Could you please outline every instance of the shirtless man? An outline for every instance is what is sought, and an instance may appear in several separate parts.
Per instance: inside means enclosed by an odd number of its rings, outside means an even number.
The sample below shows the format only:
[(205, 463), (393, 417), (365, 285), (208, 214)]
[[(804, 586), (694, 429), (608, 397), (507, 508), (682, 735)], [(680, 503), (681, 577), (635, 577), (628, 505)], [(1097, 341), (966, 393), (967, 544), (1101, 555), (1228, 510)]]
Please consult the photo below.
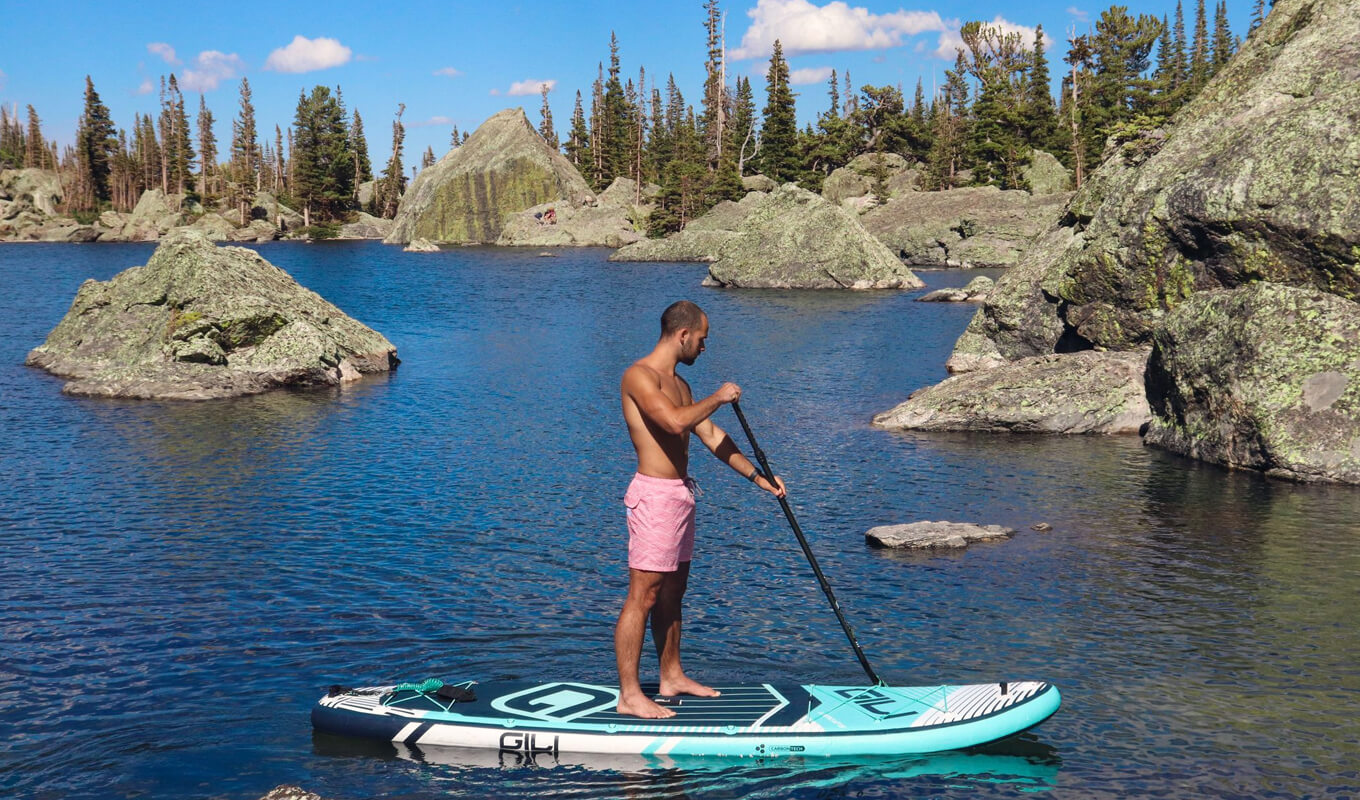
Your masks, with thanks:
[(660, 694), (714, 697), (718, 692), (685, 676), (680, 663), (681, 604), (687, 585), (694, 540), (694, 484), (687, 474), (689, 437), (692, 430), (717, 458), (764, 490), (783, 498), (786, 488), (776, 475), (773, 487), (738, 449), (730, 437), (709, 419), (722, 405), (738, 400), (742, 391), (735, 383), (725, 383), (713, 394), (695, 403), (688, 383), (676, 374), (677, 363), (691, 365), (704, 350), (709, 328), (707, 316), (691, 301), (678, 301), (666, 309), (661, 318), (661, 336), (653, 351), (626, 369), (621, 384), (623, 414), (638, 458), (637, 472), (625, 495), (629, 535), (629, 591), (615, 629), (615, 645), (620, 684), (618, 713), (645, 718), (667, 718), (675, 715), (642, 693), (638, 675), (642, 644), (649, 615), (660, 666)]

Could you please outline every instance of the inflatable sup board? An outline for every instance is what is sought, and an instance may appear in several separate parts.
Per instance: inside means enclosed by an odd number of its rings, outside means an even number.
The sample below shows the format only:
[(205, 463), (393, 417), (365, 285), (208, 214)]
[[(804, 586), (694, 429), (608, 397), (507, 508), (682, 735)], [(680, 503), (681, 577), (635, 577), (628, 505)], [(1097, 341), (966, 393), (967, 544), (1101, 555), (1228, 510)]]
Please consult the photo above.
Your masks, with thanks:
[(657, 701), (676, 712), (674, 718), (647, 720), (617, 714), (618, 691), (615, 687), (573, 682), (498, 682), (447, 684), (435, 679), (423, 683), (349, 689), (336, 686), (311, 711), (314, 729), (327, 733), (423, 745), (480, 748), (527, 756), (578, 753), (727, 757), (830, 756), (927, 753), (960, 749), (1001, 739), (1039, 724), (1057, 711), (1061, 698), (1055, 685), (1037, 681), (909, 687), (752, 684), (718, 687), (720, 698), (656, 697)]

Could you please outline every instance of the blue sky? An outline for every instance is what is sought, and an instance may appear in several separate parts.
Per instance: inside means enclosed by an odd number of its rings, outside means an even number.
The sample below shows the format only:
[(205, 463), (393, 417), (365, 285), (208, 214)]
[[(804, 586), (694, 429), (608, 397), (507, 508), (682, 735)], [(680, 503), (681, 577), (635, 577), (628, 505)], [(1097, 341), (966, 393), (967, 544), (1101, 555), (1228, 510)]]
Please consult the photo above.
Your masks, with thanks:
[[(242, 76), (250, 78), (262, 140), (291, 121), (299, 93), (318, 84), (341, 87), (347, 104), (362, 114), (375, 167), (387, 161), (392, 119), (399, 102), (405, 104), (407, 169), (429, 145), (443, 156), (453, 124), (469, 132), (495, 111), (519, 105), (538, 123), (538, 83), (548, 81), (556, 130), (565, 132), (578, 89), (588, 101), (598, 62), (607, 61), (610, 32), (618, 34), (624, 77), (636, 77), (640, 65), (662, 86), (671, 72), (689, 102), (699, 99), (706, 50), (702, 1), (617, 3), (580, 0), (559, 3), (353, 2), (243, 4), (146, 1), (135, 3), (6, 0), (0, 31), (0, 100), (6, 107), (35, 105), (47, 137), (69, 144), (82, 108), (84, 77), (89, 74), (118, 127), (130, 128), (134, 112), (155, 113), (160, 77), (175, 72), (193, 114), (201, 91), (217, 121), (219, 150), (228, 144)], [(749, 75), (762, 104), (763, 73), (772, 40), (780, 37), (793, 70), (800, 123), (827, 107), (826, 76), (829, 70), (850, 71), (855, 84), (902, 84), (909, 96), (919, 76), (929, 88), (952, 63), (958, 24), (976, 18), (1032, 32), (1041, 23), (1050, 41), (1051, 69), (1059, 71), (1068, 29), (1084, 32), (1107, 6), (1078, 0), (1037, 0), (1027, 3), (969, 0), (943, 5), (907, 5), (879, 0), (725, 0), (729, 75)], [(1228, 0), (1234, 33), (1245, 35), (1252, 0)], [(1129, 6), (1131, 13), (1172, 14), (1176, 0)], [(1193, 5), (1186, 5), (1187, 28), (1193, 25)]]

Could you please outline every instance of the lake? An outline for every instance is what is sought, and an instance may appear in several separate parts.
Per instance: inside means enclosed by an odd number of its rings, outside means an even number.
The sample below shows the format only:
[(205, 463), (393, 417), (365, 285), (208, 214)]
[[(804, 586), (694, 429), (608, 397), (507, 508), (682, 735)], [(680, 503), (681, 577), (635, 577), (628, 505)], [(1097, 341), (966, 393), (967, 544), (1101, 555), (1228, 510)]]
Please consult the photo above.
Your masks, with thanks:
[[(1360, 487), (1298, 485), (1221, 469), (1143, 447), (1136, 438), (891, 433), (869, 427), (870, 417), (945, 376), (943, 363), (975, 308), (912, 301), (919, 293), (820, 293), (702, 289), (703, 265), (608, 264), (606, 250), (523, 251), (477, 247), (414, 255), (373, 242), (260, 244), (262, 255), (397, 345), (401, 367), (355, 385), (195, 404), (65, 397), (61, 380), (21, 364), (64, 314), (80, 283), (147, 261), (153, 245), (0, 245), (0, 659), (0, 795), (27, 798), (257, 798), (280, 783), (298, 784), (325, 797), (824, 798), (857, 797), (1351, 797), (1360, 792)], [(613, 682), (612, 628), (626, 583), (623, 493), (634, 466), (616, 395), (620, 371), (654, 345), (660, 310), (680, 297), (698, 301), (712, 319), (707, 352), (684, 373), (700, 396), (736, 380), (745, 410), (871, 662), (890, 684), (1045, 679), (1062, 688), (1064, 707), (1035, 731), (975, 751), (898, 759), (499, 763), (494, 755), (366, 744), (312, 735), (308, 712), (327, 687), (426, 679), (533, 678)], [(685, 630), (686, 667), (698, 680), (857, 683), (864, 677), (776, 504), (694, 444), (693, 471), (703, 490)], [(1014, 539), (948, 554), (908, 555), (867, 547), (868, 527), (927, 519), (997, 523), (1020, 529)], [(977, 272), (921, 272), (930, 288), (963, 284)], [(750, 453), (730, 408), (714, 417)]]

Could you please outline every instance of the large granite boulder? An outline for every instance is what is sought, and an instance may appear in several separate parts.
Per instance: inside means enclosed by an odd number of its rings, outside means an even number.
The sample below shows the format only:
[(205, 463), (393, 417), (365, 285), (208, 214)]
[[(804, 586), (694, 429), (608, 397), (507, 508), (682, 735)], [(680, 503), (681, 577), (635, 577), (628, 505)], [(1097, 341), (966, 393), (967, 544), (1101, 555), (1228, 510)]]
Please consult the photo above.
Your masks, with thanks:
[[(817, 195), (790, 183), (771, 193), (750, 193), (738, 203), (722, 203), (672, 237), (678, 244), (654, 244), (657, 240), (645, 240), (619, 250), (611, 260), (712, 260), (705, 285), (738, 288), (880, 289), (920, 288), (924, 284), (864, 229), (853, 215)], [(699, 258), (678, 259), (673, 256), (682, 254)]]
[(917, 298), (917, 302), (971, 302), (980, 303), (985, 301), (988, 293), (994, 286), (994, 281), (986, 276), (978, 276), (963, 287), (939, 289)]
[(267, 191), (258, 191), (252, 201), (249, 214), (252, 219), (268, 221), (278, 229), (290, 231), (296, 230), (304, 226), (304, 219), (303, 215), (279, 201), (275, 195)]
[(1360, 305), (1332, 294), (1259, 281), (1239, 289), (1197, 293), (1168, 314), (1153, 334), (1154, 347), (1147, 368), (1147, 392), (1154, 416), (1145, 442), (1200, 459), (1233, 467), (1256, 469), (1288, 479), (1360, 482)]
[(1084, 434), (1136, 434), (1149, 422), (1150, 413), (1142, 384), (1147, 352), (1087, 352), (1036, 356), (987, 370), (956, 375), (939, 384), (913, 393), (906, 402), (873, 418), (874, 426), (903, 430)]
[(496, 243), (505, 246), (600, 246), (617, 248), (640, 240), (652, 207), (651, 201), (661, 188), (652, 183), (640, 188), (635, 180), (619, 177), (592, 203), (577, 205), (555, 201), (541, 204), (506, 217), (504, 226)]
[(0, 171), (0, 202), (16, 204), (23, 208), (31, 209), (47, 216), (59, 216), (58, 208), (62, 201), (63, 191), (59, 176), (55, 171), (31, 168)]
[(1056, 157), (1044, 151), (1033, 149), (1029, 163), (1021, 171), (1021, 175), (1029, 186), (1029, 191), (1035, 195), (1050, 195), (1071, 192), (1073, 188), (1073, 175)]
[(203, 233), (206, 237), (215, 242), (229, 241), (237, 227), (232, 221), (218, 213), (211, 212), (203, 215), (192, 223), (190, 227)]
[(340, 227), (337, 238), (344, 239), (373, 239), (382, 240), (391, 233), (393, 226), (393, 220), (376, 217), (363, 212), (357, 212), (350, 221)]
[(105, 282), (88, 280), (81, 286), (67, 314), (41, 345), (29, 353), (27, 363), (70, 379), (63, 391), (74, 394), (135, 398), (204, 399), (257, 393), (279, 387), (309, 384), (337, 384), (357, 379), (361, 373), (388, 371), (397, 364), (395, 349), (383, 336), (351, 318), (248, 248), (217, 247), (201, 232), (183, 228), (164, 238), (146, 265), (128, 269)]
[(870, 197), (873, 193), (873, 187), (880, 173), (886, 185), (888, 195), (874, 200), (881, 203), (892, 197), (897, 197), (916, 190), (919, 180), (919, 170), (899, 154), (892, 153), (866, 153), (853, 158), (846, 166), (835, 170), (823, 181), (822, 196), (836, 204), (855, 198)]
[(762, 174), (756, 174), (742, 177), (742, 183), (743, 189), (748, 192), (758, 191), (761, 192), (771, 192), (778, 188), (778, 184), (772, 179)]
[(984, 267), (1009, 266), (1015, 264), (1037, 236), (1058, 220), (1069, 195), (1061, 194), (1038, 196), (1019, 190), (1004, 191), (994, 187), (974, 187), (931, 192), (902, 192), (886, 202), (870, 208), (859, 218), (865, 228), (882, 242), (906, 264), (916, 266)]
[(1059, 240), (1026, 258), (1028, 270), (1001, 279), (975, 332), (986, 337), (1008, 358), (1093, 346), (1121, 349), (1147, 346), (1162, 316), (1195, 293), (1262, 280), (1325, 291), (1355, 300), (1360, 290), (1360, 116), (1360, 0), (1281, 0), (1216, 77), (1173, 119), (1170, 128), (1109, 141), (1106, 159), (1074, 198), (1053, 234)]
[(155, 241), (175, 227), (183, 225), (186, 221), (180, 208), (185, 198), (181, 195), (168, 195), (159, 188), (145, 190), (121, 230), (110, 237), (123, 241)]
[(420, 237), (443, 243), (494, 243), (501, 234), (506, 215), (552, 201), (580, 206), (593, 199), (593, 194), (575, 167), (542, 139), (519, 107), (497, 113), (480, 126), (464, 144), (449, 151), (438, 163), (421, 171), (402, 199), (388, 243), (404, 244)]

